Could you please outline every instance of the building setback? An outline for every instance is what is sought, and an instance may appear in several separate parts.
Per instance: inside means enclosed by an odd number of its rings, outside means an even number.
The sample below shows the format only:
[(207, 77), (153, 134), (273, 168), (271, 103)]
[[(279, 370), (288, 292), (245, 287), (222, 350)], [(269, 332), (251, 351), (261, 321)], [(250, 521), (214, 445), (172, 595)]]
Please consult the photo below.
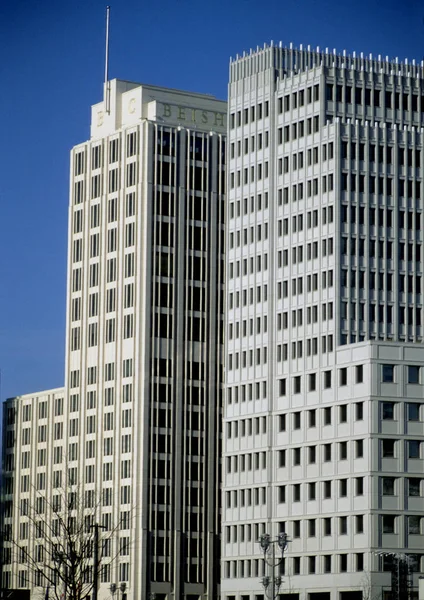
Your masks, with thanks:
[(258, 541), (261, 535), (287, 533), (290, 541), (278, 574), (284, 579), (279, 590), (285, 598), (323, 600), (374, 597), (390, 589), (392, 554), (410, 555), (414, 586), (424, 567), (424, 474), (423, 223), (423, 172), (424, 74), (422, 66), (317, 51), (270, 46), (238, 58), (230, 63), (229, 93), (226, 320), (226, 391), (223, 432), (222, 598), (226, 600), (258, 600), (265, 597), (261, 579), (272, 574), (264, 564)]
[[(7, 511), (4, 520), (14, 538), (28, 517), (21, 515), (15, 499), (30, 498), (40, 473), (44, 473), (47, 522), (58, 471), (72, 473), (71, 485), (77, 483), (82, 494), (101, 498), (95, 518), (110, 531), (117, 530), (101, 563), (111, 565), (102, 575), (99, 598), (110, 598), (110, 583), (125, 583), (126, 600), (154, 597), (158, 600), (216, 598), (219, 592), (220, 456), (223, 306), (226, 104), (210, 96), (115, 80), (107, 83), (104, 101), (92, 107), (91, 140), (75, 147), (71, 153), (65, 389), (61, 393), (61, 412), (55, 412), (56, 391), (45, 393), (45, 423), (41, 423), (36, 394), (12, 399), (5, 404), (5, 446), (4, 455)], [(33, 594), (41, 594), (26, 566), (13, 563), (14, 544), (8, 544), (11, 557), (3, 569), (3, 586), (32, 589)], [(46, 462), (37, 465), (37, 450), (46, 449)], [(25, 415), (33, 436), (27, 449)], [(35, 438), (43, 426), (46, 441)], [(20, 458), (32, 448), (28, 464)], [(58, 435), (57, 422), (64, 424)], [(19, 541), (28, 545), (35, 540)], [(21, 488), (28, 479), (28, 489)]]

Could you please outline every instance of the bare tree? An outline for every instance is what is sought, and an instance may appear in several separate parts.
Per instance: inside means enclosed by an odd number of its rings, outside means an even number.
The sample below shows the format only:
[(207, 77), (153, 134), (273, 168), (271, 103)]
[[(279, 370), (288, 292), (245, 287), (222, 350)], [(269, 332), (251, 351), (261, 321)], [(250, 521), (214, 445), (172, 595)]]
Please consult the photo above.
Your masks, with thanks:
[[(84, 600), (91, 595), (100, 577), (110, 582), (110, 573), (113, 562), (119, 553), (126, 550), (118, 546), (118, 542), (112, 543), (121, 524), (112, 525), (111, 514), (102, 515), (102, 522), (98, 523), (101, 499), (94, 490), (84, 489), (78, 485), (70, 485), (67, 489), (55, 488), (50, 500), (38, 492), (33, 493), (33, 503), (25, 499), (21, 500), (18, 508), (20, 515), (20, 536), (6, 537), (4, 546), (13, 550), (14, 561), (27, 568), (30, 588), (39, 587), (41, 595), (48, 596), (57, 600)], [(99, 549), (95, 547), (100, 540)], [(128, 511), (128, 519), (132, 512)], [(99, 529), (103, 532), (99, 536)]]
[(364, 572), (363, 576), (361, 580), (361, 587), (363, 600), (381, 600), (381, 591), (372, 585), (372, 578), (370, 572)]

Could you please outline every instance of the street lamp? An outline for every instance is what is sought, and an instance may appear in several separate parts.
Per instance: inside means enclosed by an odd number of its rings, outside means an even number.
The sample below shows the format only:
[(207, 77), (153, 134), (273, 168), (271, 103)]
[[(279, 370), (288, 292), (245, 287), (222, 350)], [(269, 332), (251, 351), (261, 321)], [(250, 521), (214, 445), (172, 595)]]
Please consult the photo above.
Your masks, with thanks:
[(123, 600), (124, 596), (126, 588), (126, 584), (125, 582), (121, 582), (120, 585), (120, 590), (122, 594), (122, 598)]
[[(265, 594), (269, 599), (273, 600), (277, 597), (282, 581), (281, 576), (275, 574), (277, 567), (279, 567), (283, 560), (288, 541), (286, 532), (280, 532), (275, 540), (271, 540), (271, 536), (267, 533), (265, 533), (260, 536), (259, 543), (264, 556), (264, 563), (270, 568), (271, 576), (266, 575), (262, 578), (261, 582), (265, 590)], [(276, 554), (276, 545), (278, 548), (280, 554)]]
[(113, 599), (117, 589), (117, 587), (116, 583), (111, 583), (109, 588)]

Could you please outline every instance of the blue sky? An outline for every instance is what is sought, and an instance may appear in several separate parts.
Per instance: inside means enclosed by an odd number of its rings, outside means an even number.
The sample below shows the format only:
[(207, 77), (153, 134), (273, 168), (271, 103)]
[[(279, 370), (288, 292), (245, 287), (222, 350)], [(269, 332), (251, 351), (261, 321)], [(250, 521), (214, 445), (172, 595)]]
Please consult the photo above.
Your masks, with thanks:
[[(105, 3), (95, 0), (54, 1), (50, 0), (3, 0), (0, 6), (0, 44), (2, 48), (0, 110), (2, 125), (0, 151), (0, 364), (2, 379), (1, 399), (62, 385), (65, 341), (66, 261), (69, 163), (69, 149), (89, 137), (90, 106), (101, 100), (104, 63)], [(224, 100), (226, 96), (229, 57), (271, 41), (325, 47), (385, 56), (422, 60), (424, 56), (424, 4), (418, 1), (352, 2), (321, 0), (270, 0), (263, 2), (248, 0), (207, 1), (179, 0), (157, 2), (121, 0), (111, 6), (110, 77), (215, 94)]]

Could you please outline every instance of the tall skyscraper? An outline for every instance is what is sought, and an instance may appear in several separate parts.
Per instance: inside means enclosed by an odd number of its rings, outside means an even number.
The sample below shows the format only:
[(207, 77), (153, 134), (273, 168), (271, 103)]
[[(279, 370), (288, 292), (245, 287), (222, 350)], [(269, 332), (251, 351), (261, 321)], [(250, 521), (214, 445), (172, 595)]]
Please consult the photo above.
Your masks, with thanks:
[[(110, 584), (122, 585), (128, 600), (153, 597), (157, 600), (217, 598), (219, 585), (220, 469), (223, 303), (226, 104), (210, 96), (115, 80), (107, 83), (104, 101), (92, 107), (91, 140), (75, 147), (71, 154), (65, 390), (11, 399), (5, 406), (5, 470), (8, 511), (4, 519), (10, 534), (31, 553), (44, 541), (27, 535), (29, 517), (19, 512), (17, 498), (34, 502), (39, 495), (47, 497), (42, 516), (48, 524), (59, 480), (68, 492), (76, 485), (85, 501), (87, 515), (93, 515), (111, 541), (103, 551), (102, 565), (111, 565), (102, 572), (99, 598), (110, 598)], [(16, 566), (16, 545), (6, 542), (8, 559), (3, 572), (3, 586), (23, 588), (46, 585), (41, 573), (36, 582), (25, 563)]]
[[(227, 254), (226, 395), (224, 421), (222, 568), (222, 597), (226, 600), (257, 600), (273, 596), (272, 577), (283, 577), (279, 592), (287, 599), (329, 600), (382, 597), (396, 579), (407, 563), (414, 574), (424, 569), (424, 415), (423, 276), (424, 66), (317, 51), (270, 46), (231, 61), (229, 91)], [(268, 532), (274, 542), (280, 532), (288, 533), (289, 545), (281, 565), (274, 570), (265, 565), (258, 540)]]

